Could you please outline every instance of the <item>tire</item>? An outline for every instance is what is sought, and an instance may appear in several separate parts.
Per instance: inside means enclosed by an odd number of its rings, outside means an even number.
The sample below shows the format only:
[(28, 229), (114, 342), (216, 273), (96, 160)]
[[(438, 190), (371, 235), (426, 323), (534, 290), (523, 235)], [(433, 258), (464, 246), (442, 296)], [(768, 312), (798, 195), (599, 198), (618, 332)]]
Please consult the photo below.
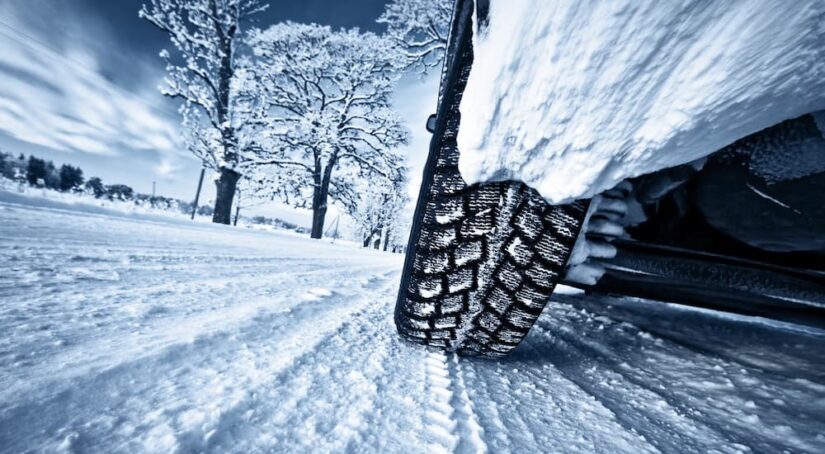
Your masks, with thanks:
[(565, 267), (587, 211), (587, 201), (555, 206), (548, 205), (536, 191), (519, 182), (503, 182), (468, 186), (460, 175), (456, 138), (460, 121), (459, 105), (472, 62), (471, 27), (472, 1), (458, 1), (453, 22), (448, 60), (442, 80), (437, 121), (416, 210), (400, 289), (395, 311), (396, 328), (403, 338), (420, 344), (461, 353), (497, 357), (505, 355), (518, 346), (544, 308), (557, 282), (562, 279)]

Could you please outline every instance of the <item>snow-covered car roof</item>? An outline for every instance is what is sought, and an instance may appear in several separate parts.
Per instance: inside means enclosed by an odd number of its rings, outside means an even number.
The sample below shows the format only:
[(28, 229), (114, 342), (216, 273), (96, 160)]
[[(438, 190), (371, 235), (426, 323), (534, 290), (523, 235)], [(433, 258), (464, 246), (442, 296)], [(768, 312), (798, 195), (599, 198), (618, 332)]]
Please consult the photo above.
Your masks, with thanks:
[(664, 2), (653, 0), (580, 1), (491, 0), (488, 26), (475, 36), (473, 66), (461, 106), (462, 120), (458, 139), (461, 152), (460, 169), (468, 182), (515, 179), (534, 187), (552, 204), (597, 194), (626, 178), (699, 159), (749, 134), (791, 118), (825, 108), (825, 2), (813, 0), (698, 1)]

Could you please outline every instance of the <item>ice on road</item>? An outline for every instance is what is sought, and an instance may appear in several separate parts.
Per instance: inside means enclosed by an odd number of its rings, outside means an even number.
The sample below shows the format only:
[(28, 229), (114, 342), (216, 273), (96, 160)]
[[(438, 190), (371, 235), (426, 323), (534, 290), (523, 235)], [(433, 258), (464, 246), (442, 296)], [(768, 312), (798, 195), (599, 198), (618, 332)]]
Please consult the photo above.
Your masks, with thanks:
[(639, 300), (559, 293), (516, 354), (499, 361), (463, 358), (407, 344), (397, 338), (391, 317), (403, 257), (290, 235), (182, 221), (89, 212), (0, 201), (0, 451), (5, 452), (465, 452), (825, 452), (825, 333)]

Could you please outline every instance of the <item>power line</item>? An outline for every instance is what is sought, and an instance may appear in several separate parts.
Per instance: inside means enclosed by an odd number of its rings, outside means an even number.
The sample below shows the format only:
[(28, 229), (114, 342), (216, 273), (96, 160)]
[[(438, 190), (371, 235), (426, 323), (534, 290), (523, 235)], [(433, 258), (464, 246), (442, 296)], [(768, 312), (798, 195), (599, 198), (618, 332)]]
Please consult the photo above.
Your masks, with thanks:
[[(59, 58), (63, 62), (71, 63), (74, 66), (98, 77), (100, 76), (96, 70), (89, 67), (74, 58), (64, 55), (60, 49), (38, 39), (11, 25), (0, 18), (0, 26), (5, 27), (7, 30), (0, 29), (1, 33), (20, 44), (27, 45), (32, 49), (39, 52), (43, 55), (54, 59)], [(111, 89), (133, 97), (139, 102), (151, 109), (174, 117), (178, 117), (179, 113), (166, 108), (149, 103), (140, 94), (136, 92), (107, 81), (108, 84)], [(18, 36), (11, 35), (9, 31), (17, 34)]]

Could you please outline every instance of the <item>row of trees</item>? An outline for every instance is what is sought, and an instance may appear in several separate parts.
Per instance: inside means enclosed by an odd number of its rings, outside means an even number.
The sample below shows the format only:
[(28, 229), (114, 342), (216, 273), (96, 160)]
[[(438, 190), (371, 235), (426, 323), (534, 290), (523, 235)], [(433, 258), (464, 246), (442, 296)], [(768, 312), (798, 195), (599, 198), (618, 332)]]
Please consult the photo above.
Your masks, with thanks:
[(0, 175), (8, 179), (27, 183), (32, 186), (49, 188), (63, 192), (81, 189), (84, 182), (83, 172), (80, 168), (65, 164), (57, 168), (52, 161), (38, 158), (34, 156), (25, 157), (22, 153), (16, 158), (12, 155), (0, 152)]
[[(102, 199), (134, 202), (137, 205), (148, 205), (162, 210), (179, 211), (188, 215), (193, 209), (193, 204), (182, 200), (165, 197), (139, 193), (129, 186), (122, 184), (106, 184), (98, 177), (91, 177), (86, 180), (82, 169), (68, 164), (63, 164), (58, 168), (52, 161), (21, 154), (17, 157), (0, 151), (0, 175), (7, 179), (33, 187), (50, 189), (62, 192), (83, 193)], [(212, 207), (200, 207), (197, 212), (202, 215), (212, 215)]]
[(140, 16), (168, 34), (176, 52), (160, 52), (167, 65), (167, 83), (163, 94), (181, 100), (182, 123), (187, 146), (215, 174), (216, 194), (213, 222), (229, 223), (233, 201), (239, 184), (245, 187), (244, 193), (313, 210), (311, 237), (321, 238), (329, 203), (335, 202), (355, 220), (364, 235), (365, 245), (383, 241), (384, 246), (402, 235), (407, 166), (398, 148), (407, 143), (408, 133), (390, 100), (397, 81), (409, 69), (425, 72), (439, 65), (444, 55), (451, 2), (444, 0), (397, 0), (390, 3), (378, 21), (387, 25), (387, 33), (380, 35), (352, 30), (334, 30), (326, 26), (288, 22), (265, 28), (242, 29), (250, 17), (269, 7), (260, 0), (152, 0), (140, 9)]

